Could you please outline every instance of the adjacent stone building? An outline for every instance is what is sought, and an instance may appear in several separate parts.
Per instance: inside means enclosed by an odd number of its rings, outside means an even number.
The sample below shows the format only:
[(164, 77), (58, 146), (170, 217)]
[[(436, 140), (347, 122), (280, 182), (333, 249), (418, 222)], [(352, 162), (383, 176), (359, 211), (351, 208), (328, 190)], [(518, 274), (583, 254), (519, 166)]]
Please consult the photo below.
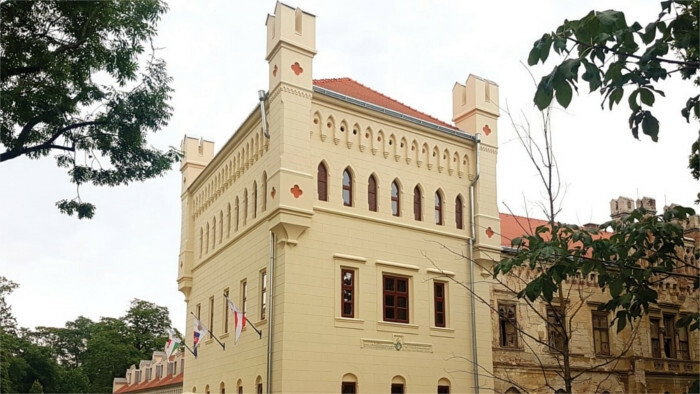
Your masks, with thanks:
[(151, 360), (142, 360), (138, 366), (132, 365), (125, 373), (125, 377), (115, 378), (113, 382), (113, 393), (164, 394), (181, 394), (183, 391), (183, 380), (185, 364), (185, 357), (184, 353), (179, 351), (167, 358), (165, 352), (160, 351), (154, 352)]
[[(598, 284), (597, 274), (579, 275), (565, 283), (567, 299), (565, 316), (570, 322), (571, 339), (570, 343), (572, 376), (581, 375), (573, 383), (574, 392), (591, 393), (675, 393), (688, 392), (689, 384), (700, 375), (700, 354), (698, 332), (676, 327), (676, 323), (682, 316), (699, 311), (700, 294), (693, 286), (693, 280), (698, 274), (698, 263), (695, 259), (695, 252), (700, 246), (700, 225), (698, 216), (694, 216), (689, 223), (683, 223), (685, 231), (685, 249), (677, 251), (687, 265), (668, 278), (650, 278), (659, 282), (654, 286), (659, 295), (657, 304), (631, 328), (626, 328), (617, 335), (615, 327), (609, 327), (614, 315), (597, 311), (597, 306), (609, 300), (608, 292), (602, 292)], [(527, 268), (517, 268), (509, 275), (500, 277), (504, 284), (494, 283), (490, 297), (493, 334), (493, 355), (496, 392), (535, 392), (548, 393), (563, 386), (562, 379), (556, 374), (563, 371), (562, 358), (545, 344), (556, 344), (556, 333), (548, 323), (554, 317), (550, 309), (560, 306), (557, 302), (547, 306), (544, 302), (529, 303), (524, 299), (517, 299), (515, 293), (537, 273)], [(532, 231), (547, 222), (511, 215), (501, 214), (501, 240), (504, 254), (511, 253), (510, 240)], [(632, 199), (621, 197), (611, 201), (611, 218), (618, 219), (630, 213), (636, 207)], [(656, 212), (655, 200), (645, 197), (636, 201), (636, 206)], [(611, 233), (602, 233), (601, 237), (610, 237)]]

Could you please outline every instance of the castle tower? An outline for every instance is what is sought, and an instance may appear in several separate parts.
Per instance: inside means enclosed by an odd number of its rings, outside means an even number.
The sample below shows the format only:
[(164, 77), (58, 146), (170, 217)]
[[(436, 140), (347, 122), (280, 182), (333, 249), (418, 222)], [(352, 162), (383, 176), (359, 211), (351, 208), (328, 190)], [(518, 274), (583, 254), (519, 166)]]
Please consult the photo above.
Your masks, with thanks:
[(194, 254), (195, 229), (193, 212), (192, 199), (187, 190), (211, 161), (214, 156), (214, 143), (209, 141), (185, 136), (181, 144), (181, 150), (184, 155), (182, 159), (180, 169), (182, 177), (182, 185), (181, 200), (182, 204), (181, 223), (181, 242), (178, 267), (178, 288), (185, 296), (185, 302), (189, 298), (189, 294), (192, 284), (192, 273)]
[(610, 215), (612, 219), (619, 219), (625, 216), (629, 215), (634, 208), (634, 201), (629, 198), (620, 196), (618, 199), (611, 200), (610, 205), (611, 213)]

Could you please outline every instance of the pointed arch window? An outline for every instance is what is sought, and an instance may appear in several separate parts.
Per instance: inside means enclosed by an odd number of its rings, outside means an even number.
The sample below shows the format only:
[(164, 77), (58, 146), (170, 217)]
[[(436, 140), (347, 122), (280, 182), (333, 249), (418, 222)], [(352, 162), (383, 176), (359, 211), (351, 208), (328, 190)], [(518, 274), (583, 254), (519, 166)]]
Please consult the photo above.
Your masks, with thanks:
[(247, 222), (248, 204), (248, 193), (247, 189), (244, 190), (243, 203), (243, 218), (242, 222), (244, 226)]
[(240, 198), (236, 197), (235, 202), (235, 231), (238, 231), (239, 227), (239, 223), (240, 217), (239, 213), (240, 209), (239, 199)]
[(199, 255), (201, 259), (203, 252), (203, 228), (200, 227), (200, 233), (199, 242), (200, 246)]
[(257, 183), (258, 182), (254, 181), (253, 186), (253, 191), (252, 195), (253, 201), (253, 213), (252, 217), (255, 218), (256, 218), (257, 214), (257, 206), (258, 196)]
[(368, 203), (370, 211), (377, 212), (377, 185), (376, 178), (372, 174), (368, 180)]
[(353, 196), (352, 189), (352, 176), (347, 168), (343, 173), (343, 183), (342, 188), (343, 204), (346, 206), (352, 206), (352, 194)]
[(210, 227), (209, 223), (207, 223), (206, 230), (206, 244), (205, 253), (208, 253), (209, 251), (209, 235)]
[(231, 205), (232, 204), (228, 203), (227, 208), (227, 214), (226, 218), (227, 224), (227, 237), (230, 237), (231, 223)]
[(456, 228), (459, 229), (463, 229), (463, 214), (462, 210), (463, 204), (461, 196), (457, 196), (455, 202), (455, 214)]
[(392, 216), (400, 216), (400, 190), (397, 181), (393, 181), (391, 185), (391, 200)]
[(321, 162), (318, 167), (317, 174), (317, 183), (318, 199), (321, 201), (328, 201), (327, 190), (327, 170), (326, 166)]
[(220, 211), (219, 216), (219, 243), (221, 243), (223, 238), (223, 230), (224, 224), (223, 215), (223, 211)]
[(439, 225), (443, 225), (443, 219), (442, 198), (440, 193), (439, 191), (435, 193), (435, 223)]
[(214, 249), (216, 244), (216, 240), (217, 224), (217, 220), (215, 215), (213, 219), (212, 234), (212, 249)]
[(266, 172), (263, 173), (262, 184), (263, 182), (262, 189), (262, 211), (265, 211), (266, 209), (267, 188), (267, 176)]
[(421, 191), (419, 186), (416, 186), (414, 189), (413, 203), (414, 219), (418, 221), (422, 221), (422, 198)]

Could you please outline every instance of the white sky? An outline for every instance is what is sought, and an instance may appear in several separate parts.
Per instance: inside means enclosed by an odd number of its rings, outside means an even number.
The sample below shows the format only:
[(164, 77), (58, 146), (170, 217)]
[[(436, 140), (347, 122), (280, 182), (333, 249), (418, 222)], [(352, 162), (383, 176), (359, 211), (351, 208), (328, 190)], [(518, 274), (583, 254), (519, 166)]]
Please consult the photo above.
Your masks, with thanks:
[[(0, 273), (22, 286), (9, 298), (20, 326), (61, 326), (81, 315), (94, 319), (122, 316), (132, 298), (140, 298), (169, 307), (174, 325), (184, 333), (185, 303), (176, 283), (180, 228), (180, 175), (177, 168), (163, 178), (116, 188), (82, 188), (81, 197), (97, 205), (96, 218), (82, 221), (60, 214), (53, 203), (76, 194), (63, 169), (57, 169), (52, 158), (34, 161), (21, 158), (0, 164)], [(317, 54), (314, 60), (314, 78), (348, 77), (441, 120), (451, 122), (451, 88), (455, 82), (464, 83), (470, 73), (498, 82), (502, 107), (507, 102), (514, 111), (525, 111), (534, 123), (538, 117), (532, 106), (533, 85), (523, 66), (533, 42), (567, 18), (578, 19), (591, 10), (618, 9), (627, 11), (628, 22), (636, 19), (644, 25), (659, 13), (659, 1), (494, 1), (490, 2), (404, 1), (290, 1), (290, 5), (297, 6), (317, 16)], [(600, 110), (598, 93), (588, 95), (584, 85), (567, 111), (557, 111), (554, 117), (555, 147), (566, 192), (560, 220), (575, 223), (602, 222), (608, 219), (610, 199), (620, 196), (656, 198), (658, 208), (672, 202), (691, 206), (699, 186), (686, 168), (690, 145), (697, 136), (697, 123), (689, 125), (679, 116), (681, 106), (696, 89), (676, 77), (660, 86), (668, 96), (653, 108), (661, 122), (660, 143), (634, 140), (628, 128), (626, 105), (613, 113)], [(174, 80), (174, 115), (168, 127), (149, 140), (156, 147), (178, 146), (184, 134), (214, 140), (218, 151), (257, 104), (257, 90), (268, 88), (265, 55), (265, 17), (274, 10), (274, 1), (196, 1), (174, 0), (159, 26), (158, 45)], [(541, 217), (532, 203), (542, 200), (542, 189), (505, 116), (499, 122), (498, 200), (503, 212), (505, 203), (517, 214), (524, 214), (526, 200), (532, 216)], [(532, 69), (538, 77), (551, 71), (551, 64)]]

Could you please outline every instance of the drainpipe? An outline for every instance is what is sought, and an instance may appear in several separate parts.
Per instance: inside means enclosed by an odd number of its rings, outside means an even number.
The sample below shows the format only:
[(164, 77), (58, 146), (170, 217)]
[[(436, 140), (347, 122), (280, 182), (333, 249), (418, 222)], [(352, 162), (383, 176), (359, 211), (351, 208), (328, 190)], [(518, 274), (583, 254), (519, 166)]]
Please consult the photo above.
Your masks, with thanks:
[(267, 382), (267, 394), (271, 394), (272, 392), (271, 388), (272, 366), (272, 355), (273, 337), (272, 333), (273, 325), (273, 303), (274, 281), (275, 245), (275, 234), (270, 230), (270, 247), (269, 254), (268, 283), (269, 281), (267, 306), (268, 332), (267, 357), (267, 374), (266, 378)]
[(475, 176), (469, 186), (470, 200), (470, 235), (468, 247), (470, 280), (471, 318), (472, 340), (474, 379), (474, 393), (479, 394), (479, 389), (477, 348), (476, 325), (475, 299), (474, 290), (474, 254), (473, 247), (476, 234), (475, 227), (475, 216), (474, 191), (475, 185), (480, 176), (480, 133), (475, 134), (476, 150), (476, 171)]
[(265, 110), (265, 102), (268, 98), (268, 94), (263, 90), (259, 90), (258, 92), (259, 96), (259, 100), (261, 115), (263, 132), (264, 136), (268, 139), (270, 139), (270, 136), (267, 128), (267, 124)]

